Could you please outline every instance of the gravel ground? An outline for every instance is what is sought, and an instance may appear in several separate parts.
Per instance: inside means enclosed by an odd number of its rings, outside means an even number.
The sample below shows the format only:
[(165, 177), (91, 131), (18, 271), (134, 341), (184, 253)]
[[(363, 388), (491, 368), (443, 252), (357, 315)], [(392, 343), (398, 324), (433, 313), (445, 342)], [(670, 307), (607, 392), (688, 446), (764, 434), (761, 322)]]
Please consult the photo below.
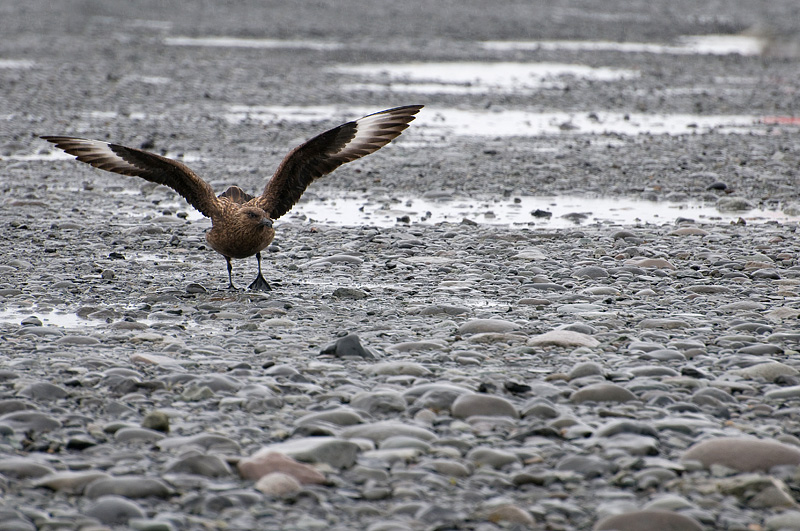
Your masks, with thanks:
[[(485, 2), (362, 4), (350, 0), (325, 3), (207, 3), (8, 2), (0, 6), (0, 183), (2, 187), (0, 277), (0, 529), (459, 529), (686, 529), (767, 530), (800, 529), (800, 362), (800, 242), (797, 231), (800, 142), (793, 114), (798, 109), (797, 2), (726, 2), (724, 13), (698, 2), (505, 2), (487, 11)], [(707, 202), (724, 209), (756, 206), (783, 212), (789, 221), (725, 223), (687, 216), (660, 224), (589, 223), (566, 229), (485, 224), (480, 219), (434, 224), (402, 219), (392, 226), (343, 226), (289, 214), (280, 220), (264, 266), (272, 293), (228, 292), (224, 260), (204, 245), (205, 221), (169, 190), (53, 157), (41, 133), (106, 139), (180, 157), (220, 191), (232, 183), (256, 192), (290, 147), (361, 110), (415, 103), (426, 104), (426, 114), (390, 146), (313, 185), (309, 196), (320, 199), (351, 191), (396, 203), (417, 197), (471, 200), (557, 194)], [(569, 77), (557, 88), (451, 94), (342, 89), (359, 78), (333, 71), (332, 66), (413, 61), (557, 62), (635, 70), (635, 79), (601, 82)], [(778, 116), (734, 135), (715, 130), (676, 135), (564, 134), (514, 137), (446, 134), (432, 125), (443, 110), (601, 113)], [(603, 40), (675, 44), (681, 36), (744, 31), (770, 37), (764, 55), (692, 55), (555, 50), (497, 51), (480, 46), (482, 40)], [(165, 45), (168, 38), (210, 36), (308, 40), (338, 47), (258, 48)], [(332, 119), (229, 119), (236, 106), (324, 106), (334, 109)], [(255, 259), (234, 262), (234, 283), (247, 286), (255, 272)]]

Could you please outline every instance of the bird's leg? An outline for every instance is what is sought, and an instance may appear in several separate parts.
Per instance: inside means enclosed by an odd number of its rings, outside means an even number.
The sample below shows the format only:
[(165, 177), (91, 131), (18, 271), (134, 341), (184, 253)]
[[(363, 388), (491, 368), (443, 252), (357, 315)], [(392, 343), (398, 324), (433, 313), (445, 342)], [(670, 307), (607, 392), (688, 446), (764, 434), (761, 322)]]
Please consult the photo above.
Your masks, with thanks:
[(257, 276), (253, 282), (249, 285), (249, 289), (253, 290), (266, 291), (272, 291), (270, 286), (265, 279), (262, 274), (261, 267), (261, 253), (257, 251), (256, 256), (258, 264), (258, 272)]
[(236, 288), (233, 283), (232, 280), (232, 265), (231, 260), (230, 258), (226, 256), (227, 269), (229, 277), (229, 286), (228, 288), (232, 290), (236, 290)]

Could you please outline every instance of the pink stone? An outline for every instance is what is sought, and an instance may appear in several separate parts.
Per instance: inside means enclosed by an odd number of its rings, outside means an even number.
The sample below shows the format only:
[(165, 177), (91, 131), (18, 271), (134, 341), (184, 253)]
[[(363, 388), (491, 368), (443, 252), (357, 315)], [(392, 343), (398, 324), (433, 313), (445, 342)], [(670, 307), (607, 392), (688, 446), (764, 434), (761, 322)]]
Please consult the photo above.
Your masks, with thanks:
[(240, 460), (238, 464), (238, 471), (244, 479), (257, 480), (270, 473), (279, 472), (289, 475), (302, 484), (324, 484), (326, 480), (323, 474), (311, 466), (299, 462), (283, 454), (276, 452), (270, 452), (262, 454), (260, 452), (250, 457)]

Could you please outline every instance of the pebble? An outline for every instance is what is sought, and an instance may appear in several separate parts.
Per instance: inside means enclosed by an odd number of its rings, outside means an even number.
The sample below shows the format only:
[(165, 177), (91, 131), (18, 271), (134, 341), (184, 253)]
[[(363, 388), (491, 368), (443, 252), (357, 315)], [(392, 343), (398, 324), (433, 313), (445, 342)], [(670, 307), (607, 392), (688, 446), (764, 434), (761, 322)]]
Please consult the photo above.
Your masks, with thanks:
[(355, 462), (359, 449), (358, 445), (350, 441), (333, 437), (309, 437), (305, 438), (293, 439), (284, 442), (267, 445), (251, 457), (258, 458), (264, 455), (274, 452), (280, 453), (302, 462), (315, 463), (324, 463), (336, 468), (350, 468)]
[(498, 319), (474, 319), (464, 323), (458, 327), (458, 333), (464, 335), (488, 333), (503, 333), (518, 330), (520, 325), (509, 321)]
[(99, 498), (91, 505), (86, 510), (85, 515), (96, 518), (101, 522), (109, 526), (126, 525), (132, 518), (142, 518), (147, 515), (140, 506), (128, 499), (121, 496), (113, 495), (106, 495)]
[(366, 412), (374, 416), (385, 416), (405, 411), (406, 407), (406, 401), (398, 391), (378, 391), (358, 393), (350, 399), (350, 404), (354, 409)]
[(265, 494), (276, 497), (281, 498), (292, 496), (300, 492), (303, 486), (293, 476), (280, 472), (271, 472), (261, 477), (255, 484), (255, 488)]
[(90, 471), (61, 471), (46, 475), (41, 477), (32, 484), (37, 487), (45, 487), (55, 491), (64, 492), (70, 494), (82, 494), (86, 486), (98, 480), (111, 479), (110, 475), (104, 472), (88, 470)]
[(360, 358), (373, 359), (377, 357), (370, 349), (363, 346), (358, 335), (354, 334), (349, 334), (324, 347), (321, 351), (322, 354), (332, 354), (338, 358)]
[(512, 403), (504, 398), (497, 396), (478, 394), (463, 394), (457, 397), (452, 405), (452, 417), (464, 419), (473, 416), (505, 416), (513, 418), (519, 418), (519, 413)]
[(209, 477), (223, 477), (228, 476), (232, 473), (227, 463), (220, 456), (203, 454), (199, 454), (184, 456), (166, 465), (165, 470), (166, 473), (178, 473), (199, 475)]
[(685, 452), (681, 458), (685, 461), (698, 461), (707, 468), (713, 465), (722, 465), (732, 469), (744, 472), (760, 471), (768, 471), (774, 467), (781, 465), (800, 465), (800, 449), (774, 441), (753, 438), (731, 437), (723, 437), (704, 440), (694, 445)]
[(692, 518), (676, 512), (649, 509), (605, 517), (594, 525), (593, 531), (651, 531), (657, 529), (662, 530), (703, 531), (704, 527), (698, 522)]
[(574, 403), (593, 402), (625, 402), (637, 400), (637, 396), (630, 391), (618, 385), (611, 383), (595, 383), (582, 388), (574, 392), (570, 397), (570, 401)]
[(153, 497), (162, 498), (166, 498), (170, 496), (172, 492), (168, 485), (160, 479), (140, 476), (119, 476), (98, 479), (87, 485), (83, 495), (89, 498), (98, 498), (105, 495), (110, 494), (116, 495), (131, 499)]
[(578, 332), (566, 330), (552, 330), (552, 331), (537, 335), (532, 337), (527, 340), (527, 344), (531, 346), (558, 346), (569, 347), (573, 346), (578, 347), (595, 347), (600, 344), (598, 340), (586, 334)]
[(346, 428), (341, 432), (341, 436), (345, 438), (351, 438), (368, 439), (377, 444), (388, 438), (398, 436), (404, 436), (416, 438), (426, 441), (431, 441), (436, 439), (436, 435), (427, 429), (409, 424), (396, 421), (379, 421), (381, 422), (367, 423)]
[(471, 449), (466, 458), (477, 466), (486, 465), (495, 468), (502, 468), (508, 465), (519, 462), (519, 458), (513, 453), (497, 449), (484, 447), (479, 447)]
[(271, 473), (281, 473), (290, 476), (301, 484), (323, 484), (326, 480), (324, 474), (311, 466), (300, 462), (282, 453), (271, 451), (260, 451), (251, 457), (241, 459), (237, 465), (238, 471), (244, 479), (256, 480)]

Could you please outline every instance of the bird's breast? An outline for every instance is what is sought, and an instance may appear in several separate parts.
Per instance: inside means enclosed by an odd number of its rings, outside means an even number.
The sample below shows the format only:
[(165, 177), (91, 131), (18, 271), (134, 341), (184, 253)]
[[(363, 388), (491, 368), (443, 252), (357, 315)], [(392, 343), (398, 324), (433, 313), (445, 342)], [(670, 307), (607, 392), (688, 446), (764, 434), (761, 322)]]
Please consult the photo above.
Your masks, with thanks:
[(273, 229), (269, 227), (261, 226), (254, 228), (239, 226), (235, 224), (221, 224), (215, 223), (206, 234), (206, 240), (213, 249), (224, 256), (231, 258), (245, 258), (252, 256), (266, 248), (273, 240), (275, 233)]

